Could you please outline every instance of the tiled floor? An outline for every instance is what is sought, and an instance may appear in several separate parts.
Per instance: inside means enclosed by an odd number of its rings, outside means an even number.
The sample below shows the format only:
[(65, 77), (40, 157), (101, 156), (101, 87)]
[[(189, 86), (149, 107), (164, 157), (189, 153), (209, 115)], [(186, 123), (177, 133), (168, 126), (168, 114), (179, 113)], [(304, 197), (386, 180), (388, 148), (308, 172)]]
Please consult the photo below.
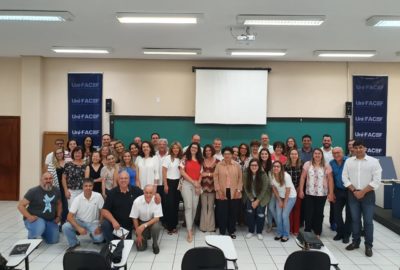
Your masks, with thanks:
[[(333, 241), (334, 232), (330, 231), (325, 217), (324, 229), (322, 240), (338, 260), (340, 269), (348, 269), (352, 270), (361, 269), (365, 270), (370, 269), (398, 270), (400, 265), (400, 236), (375, 222), (374, 249), (374, 254), (372, 258), (365, 257), (363, 245), (359, 250), (351, 251), (345, 251), (345, 244)], [(239, 269), (245, 270), (260, 269), (266, 270), (271, 269), (283, 269), (284, 263), (289, 254), (299, 249), (292, 238), (284, 244), (273, 240), (274, 234), (264, 233), (264, 240), (260, 241), (255, 238), (245, 240), (246, 228), (238, 228), (237, 238), (234, 242), (238, 255), (238, 261)], [(133, 249), (128, 260), (128, 269), (137, 269), (142, 270), (153, 269), (158, 270), (181, 269), (181, 261), (185, 252), (192, 247), (205, 246), (205, 234), (199, 231), (196, 232), (194, 241), (190, 244), (185, 241), (186, 232), (182, 228), (177, 235), (170, 236), (164, 232), (160, 238), (160, 254), (154, 255), (150, 249), (140, 253)], [(16, 202), (0, 202), (0, 252), (7, 258), (8, 254), (13, 243), (26, 237), (26, 232), (21, 217), (16, 208)], [(65, 239), (62, 235), (60, 243), (53, 245), (42, 244), (30, 257), (30, 269), (62, 269), (63, 254), (67, 246)], [(93, 247), (88, 238), (84, 238), (80, 240), (83, 247)], [(327, 213), (328, 207), (324, 210)]]

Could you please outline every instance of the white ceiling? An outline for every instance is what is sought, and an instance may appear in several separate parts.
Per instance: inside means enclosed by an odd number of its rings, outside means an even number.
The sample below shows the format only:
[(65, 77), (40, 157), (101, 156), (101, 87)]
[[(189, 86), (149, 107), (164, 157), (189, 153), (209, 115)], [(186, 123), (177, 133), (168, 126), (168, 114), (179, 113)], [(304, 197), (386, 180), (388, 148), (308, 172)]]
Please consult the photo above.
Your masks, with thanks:
[[(400, 48), (400, 28), (380, 29), (366, 26), (365, 20), (372, 15), (400, 15), (400, 0), (274, 0), (153, 0), (142, 1), (124, 0), (0, 0), (0, 9), (49, 10), (70, 11), (75, 17), (72, 22), (58, 23), (26, 23), (4, 22), (0, 23), (0, 56), (37, 55), (47, 57), (65, 57), (50, 51), (51, 46), (92, 46), (113, 48), (113, 53), (102, 57), (106, 58), (169, 59), (239, 59), (227, 55), (224, 50), (235, 48), (246, 49), (287, 49), (287, 55), (279, 58), (262, 58), (284, 61), (321, 61), (313, 54), (313, 50), (377, 50), (377, 55), (364, 61), (395, 62), (400, 60), (396, 53)], [(249, 45), (236, 43), (228, 28), (235, 25), (237, 14), (316, 15), (326, 15), (326, 21), (319, 27), (256, 27), (257, 40)], [(134, 25), (120, 24), (115, 17), (115, 12), (133, 12), (204, 13), (204, 21), (197, 25)], [(202, 48), (202, 54), (194, 57), (180, 57), (174, 56), (162, 57), (142, 55), (142, 47), (171, 48)], [(86, 55), (68, 55), (68, 57), (89, 57)], [(242, 59), (256, 59), (254, 58), (238, 58)], [(342, 61), (348, 59), (335, 59)]]

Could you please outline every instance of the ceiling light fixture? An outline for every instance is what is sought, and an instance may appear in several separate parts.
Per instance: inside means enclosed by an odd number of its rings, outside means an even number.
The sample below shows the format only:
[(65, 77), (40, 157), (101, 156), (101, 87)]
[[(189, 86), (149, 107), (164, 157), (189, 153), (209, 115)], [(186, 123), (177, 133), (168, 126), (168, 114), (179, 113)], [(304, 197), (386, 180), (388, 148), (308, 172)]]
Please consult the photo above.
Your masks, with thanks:
[(189, 55), (200, 55), (201, 53), (201, 49), (188, 49), (170, 48), (143, 48), (143, 54), (150, 55)]
[(237, 23), (246, 25), (269, 26), (318, 26), (322, 24), (325, 20), (325, 16), (321, 15), (309, 15), (311, 16), (305, 15), (249, 15), (241, 14), (237, 16)]
[(369, 26), (380, 27), (400, 27), (400, 16), (373, 16), (369, 18), (368, 18), (366, 22), (366, 24)]
[(376, 55), (376, 51), (351, 51), (353, 50), (347, 51), (339, 50), (335, 51), (331, 51), (317, 50), (319, 51), (314, 51), (314, 55), (321, 57), (341, 58), (367, 58), (372, 57)]
[(137, 13), (117, 12), (117, 18), (120, 23), (125, 23), (148, 24), (197, 24), (202, 16), (202, 14), (176, 14), (154, 13)]
[(286, 55), (286, 50), (249, 50), (231, 49), (227, 49), (226, 52), (228, 55), (235, 56), (282, 56)]
[(52, 47), (52, 51), (56, 52), (57, 53), (79, 54), (107, 54), (111, 53), (111, 49), (109, 48), (104, 48), (86, 47)]
[(66, 11), (40, 11), (18, 10), (0, 10), (0, 21), (6, 21), (29, 22), (57, 22), (72, 21), (73, 15)]

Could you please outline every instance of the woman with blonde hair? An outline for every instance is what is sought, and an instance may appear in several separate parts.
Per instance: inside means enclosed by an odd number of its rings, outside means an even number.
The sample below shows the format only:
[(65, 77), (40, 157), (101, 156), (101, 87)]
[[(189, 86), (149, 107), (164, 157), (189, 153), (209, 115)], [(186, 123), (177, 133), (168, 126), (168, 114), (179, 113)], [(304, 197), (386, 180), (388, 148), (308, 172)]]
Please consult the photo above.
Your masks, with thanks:
[(65, 160), (64, 155), (65, 153), (64, 148), (59, 148), (53, 152), (53, 157), (47, 168), (48, 172), (52, 175), (53, 179), (53, 186), (60, 188), (62, 206), (61, 227), (66, 220), (68, 212), (68, 203), (65, 194), (64, 188), (62, 184), (62, 177), (64, 170)]
[(115, 157), (112, 153), (107, 156), (107, 164), (101, 169), (101, 173), (100, 173), (102, 180), (102, 194), (104, 198), (106, 198), (108, 194), (109, 191), (113, 188), (117, 186), (118, 171), (118, 167), (115, 162)]
[(178, 216), (179, 206), (180, 193), (178, 187), (181, 176), (179, 167), (182, 156), (182, 145), (178, 142), (174, 142), (170, 145), (168, 155), (164, 159), (162, 165), (162, 176), (164, 188), (166, 206), (165, 207), (166, 212), (164, 216), (165, 218), (165, 224), (169, 235), (177, 233)]

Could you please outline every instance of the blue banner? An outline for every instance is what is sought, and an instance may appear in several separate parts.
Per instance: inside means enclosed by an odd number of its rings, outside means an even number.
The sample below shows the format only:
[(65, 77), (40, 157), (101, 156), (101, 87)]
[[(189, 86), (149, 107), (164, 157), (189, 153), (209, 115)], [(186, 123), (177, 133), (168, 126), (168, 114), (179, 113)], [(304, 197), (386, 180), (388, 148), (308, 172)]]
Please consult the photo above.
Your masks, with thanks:
[(68, 133), (69, 139), (76, 139), (79, 145), (83, 143), (84, 137), (88, 136), (92, 137), (94, 146), (97, 147), (101, 146), (102, 124), (102, 98), (103, 74), (96, 74), (92, 73), (86, 74), (78, 73), (80, 74), (68, 74)]
[(353, 105), (354, 111), (353, 116), (354, 138), (359, 139), (364, 141), (367, 147), (367, 154), (373, 156), (386, 156), (387, 115), (388, 76), (353, 76)]

